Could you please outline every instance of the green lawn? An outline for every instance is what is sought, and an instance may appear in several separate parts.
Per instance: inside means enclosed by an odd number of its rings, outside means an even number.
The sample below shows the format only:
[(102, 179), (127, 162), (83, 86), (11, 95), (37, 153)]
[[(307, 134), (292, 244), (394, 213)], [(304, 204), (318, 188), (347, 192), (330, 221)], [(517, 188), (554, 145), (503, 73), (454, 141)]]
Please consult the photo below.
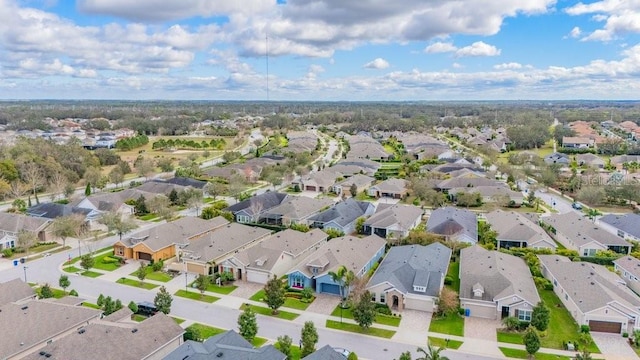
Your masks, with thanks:
[[(234, 291), (237, 287), (238, 286), (233, 285), (229, 285), (219, 286), (215, 284), (209, 284), (206, 290), (207, 291), (225, 295), (227, 295)], [(194, 287), (194, 283), (192, 281), (192, 283), (188, 285), (193, 288)], [(258, 301), (260, 300), (255, 300)]]
[[(54, 287), (50, 287), (53, 297), (53, 298), (58, 299), (59, 299), (66, 296), (67, 295), (64, 290), (55, 288)], [(39, 293), (39, 288), (37, 291), (38, 295)]]
[[(94, 254), (99, 254), (108, 250), (114, 249), (113, 248), (113, 246), (106, 246), (108, 247), (101, 248), (94, 252)], [(79, 256), (77, 257), (75, 257), (70, 260), (65, 262), (64, 265), (74, 264), (75, 263), (81, 260)]]
[(82, 305), (82, 306), (94, 309), (96, 309), (100, 310), (101, 308), (95, 304), (87, 302), (83, 302)]
[(103, 275), (104, 274), (92, 271), (84, 271), (80, 274), (83, 276), (89, 277), (92, 278), (96, 278)]
[(460, 284), (459, 274), (460, 268), (460, 263), (458, 262), (451, 262), (449, 265), (447, 275), (449, 277), (453, 280), (452, 281), (451, 285), (447, 285), (448, 287), (457, 292), (459, 292)]
[[(290, 355), (288, 358), (288, 360), (300, 360), (301, 358), (301, 351), (300, 347), (293, 345), (291, 345), (290, 350)], [(273, 345), (277, 348), (276, 349), (280, 350), (281, 349), (276, 344)]]
[(147, 319), (147, 317), (139, 314), (133, 314), (132, 316), (132, 320), (137, 322), (141, 322)]
[(503, 332), (499, 330), (497, 332), (497, 341), (499, 342), (517, 344), (523, 345), (523, 335), (522, 333), (512, 332)]
[(108, 253), (95, 256), (94, 257), (95, 262), (93, 268), (105, 271), (113, 271), (119, 268), (120, 267), (119, 263), (115, 262), (116, 263), (107, 263), (103, 262), (103, 258), (106, 256), (113, 257), (114, 255), (113, 251), (112, 251)]
[(454, 340), (450, 339), (447, 345), (446, 340), (442, 338), (432, 337), (428, 337), (428, 341), (431, 346), (434, 346), (442, 348), (459, 349), (463, 342), (461, 341)]
[(263, 301), (264, 297), (265, 297), (265, 293), (264, 289), (261, 289), (249, 298), (249, 300), (260, 302)]
[[(275, 317), (286, 320), (293, 320), (297, 318), (299, 314), (285, 311), (281, 310), (278, 310), (278, 313), (274, 315), (271, 309), (269, 308), (252, 305), (249, 306), (255, 313), (267, 316)], [(244, 310), (246, 308), (246, 304), (241, 306), (241, 310)]]
[[(499, 347), (500, 350), (505, 356), (510, 358), (527, 359), (529, 358), (528, 353), (524, 350), (507, 348)], [(558, 355), (541, 353), (538, 353), (532, 358), (538, 360), (554, 360), (558, 359), (567, 360), (571, 359), (571, 357)]]
[(70, 273), (74, 273), (82, 271), (83, 270), (74, 266), (70, 266), (70, 267), (63, 268), (63, 271)]
[[(306, 310), (311, 303), (307, 303), (303, 302), (298, 299), (290, 297), (286, 297), (285, 302), (283, 306), (284, 307), (300, 310)], [(262, 302), (265, 296), (264, 288), (260, 290), (250, 297), (250, 300), (260, 302)]]
[(156, 214), (151, 213), (141, 216), (139, 216), (138, 219), (145, 221), (150, 221), (158, 217)]
[(259, 337), (255, 337), (252, 342), (252, 345), (257, 348), (260, 347), (267, 342), (267, 339), (265, 338)]
[(170, 316), (177, 324), (181, 324), (187, 320), (180, 318), (178, 318), (173, 316)]
[[(167, 282), (173, 279), (170, 275), (161, 271), (153, 271), (153, 269), (151, 266), (147, 266), (146, 268), (145, 266), (146, 276), (145, 280), (146, 279), (162, 282)], [(129, 274), (132, 276), (137, 277), (137, 270)]]
[(195, 323), (186, 328), (188, 329), (196, 329), (200, 335), (200, 338), (204, 340), (208, 339), (208, 338), (224, 332), (226, 331), (226, 330), (206, 325), (199, 323)]
[(429, 331), (434, 332), (445, 334), (460, 336), (464, 336), (464, 318), (456, 313), (452, 313), (443, 317), (433, 317), (430, 324)]
[(153, 289), (159, 286), (159, 285), (148, 283), (141, 282), (137, 280), (134, 280), (126, 278), (122, 278), (116, 281), (116, 282), (120, 284), (124, 284), (130, 286), (146, 289), (148, 290)]
[[(385, 325), (398, 327), (400, 323), (401, 319), (400, 317), (391, 316), (382, 314), (377, 314), (374, 323)], [(353, 314), (350, 308), (342, 309), (342, 317), (346, 319), (354, 319)], [(331, 315), (337, 317), (341, 316), (340, 304), (332, 311)]]
[(179, 290), (174, 294), (177, 296), (194, 300), (210, 303), (212, 303), (220, 299), (220, 298), (208, 295), (202, 295), (198, 292), (188, 292), (184, 290)]
[[(541, 346), (556, 349), (563, 349), (563, 341), (567, 341), (578, 342), (579, 336), (579, 327), (573, 318), (563, 305), (560, 300), (552, 290), (539, 290), (539, 294), (542, 300), (550, 310), (550, 319), (546, 337), (541, 338)], [(594, 343), (587, 348), (592, 353), (601, 353)]]
[(362, 329), (359, 325), (347, 323), (340, 323), (339, 321), (327, 320), (326, 323), (326, 327), (329, 328), (335, 329), (357, 333), (385, 338), (392, 338), (396, 331), (376, 328), (372, 327), (368, 329)]

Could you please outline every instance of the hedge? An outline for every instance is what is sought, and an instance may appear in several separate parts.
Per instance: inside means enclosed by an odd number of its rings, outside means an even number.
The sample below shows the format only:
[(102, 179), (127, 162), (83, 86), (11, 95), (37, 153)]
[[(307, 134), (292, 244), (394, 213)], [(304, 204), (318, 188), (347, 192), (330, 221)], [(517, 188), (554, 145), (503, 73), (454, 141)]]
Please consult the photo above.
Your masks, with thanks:
[(102, 263), (106, 264), (115, 263), (120, 263), (120, 260), (116, 258), (109, 256), (104, 256), (102, 259)]

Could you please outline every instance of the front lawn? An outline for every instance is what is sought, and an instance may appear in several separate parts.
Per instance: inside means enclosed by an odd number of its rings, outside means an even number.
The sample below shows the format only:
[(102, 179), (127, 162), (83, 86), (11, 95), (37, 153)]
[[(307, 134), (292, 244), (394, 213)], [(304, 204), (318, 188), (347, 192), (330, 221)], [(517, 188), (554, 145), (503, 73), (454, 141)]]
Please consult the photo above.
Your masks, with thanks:
[(441, 317), (434, 316), (431, 321), (429, 329), (430, 332), (435, 332), (445, 334), (460, 336), (464, 336), (464, 318), (457, 313), (454, 313)]
[(133, 314), (132, 316), (132, 320), (137, 322), (141, 322), (147, 319), (147, 317), (139, 314)]
[(92, 278), (96, 278), (103, 275), (104, 274), (92, 271), (84, 271), (80, 274), (83, 276), (89, 277)]
[[(77, 257), (71, 258), (70, 260), (66, 261), (65, 262), (63, 265), (67, 265), (75, 263), (79, 261), (80, 261), (81, 257), (79, 256)], [(94, 254), (99, 254), (108, 250), (113, 249), (113, 246), (109, 246), (102, 248), (94, 252)]]
[(82, 270), (74, 266), (70, 266), (70, 267), (63, 268), (63, 271), (70, 273), (76, 273), (82, 271)]
[(126, 285), (145, 289), (150, 290), (155, 288), (159, 286), (159, 285), (148, 283), (141, 282), (137, 280), (134, 280), (126, 278), (121, 278), (115, 282)]
[(93, 268), (105, 271), (113, 271), (119, 268), (120, 266), (121, 265), (117, 262), (105, 262), (103, 258), (107, 257), (111, 259), (114, 259), (114, 254), (112, 250), (111, 252), (104, 254), (98, 255), (93, 257), (95, 261), (94, 264)]
[(199, 323), (195, 323), (186, 328), (188, 329), (194, 329), (198, 332), (200, 339), (205, 340), (211, 337), (221, 333), (225, 332), (226, 330), (206, 325)]
[[(301, 348), (297, 346), (293, 345), (291, 345), (290, 348), (290, 355), (288, 358), (288, 360), (300, 360), (301, 358)], [(280, 348), (277, 343), (273, 346), (277, 348), (276, 349), (280, 350)]]
[[(507, 357), (512, 358), (524, 359), (528, 359), (529, 357), (528, 353), (524, 350), (499, 347), (500, 351)], [(568, 360), (572, 358), (566, 356), (550, 354), (542, 353), (536, 353), (533, 359), (540, 360)]]
[(256, 336), (251, 343), (254, 347), (258, 348), (260, 347), (267, 342), (267, 340), (266, 338), (258, 337)]
[(210, 303), (212, 303), (220, 299), (220, 298), (208, 295), (203, 295), (198, 292), (190, 292), (183, 290), (179, 290), (174, 294), (177, 296), (194, 300)]
[[(267, 316), (275, 317), (286, 320), (294, 320), (300, 315), (296, 313), (287, 312), (279, 309), (277, 314), (272, 314), (272, 309), (253, 305), (249, 305), (250, 307), (255, 313)], [(240, 308), (240, 310), (245, 310), (248, 304), (243, 304)]]
[[(152, 266), (147, 266), (145, 267), (146, 275), (146, 279), (162, 282), (167, 282), (173, 279), (170, 275), (161, 271), (153, 271), (153, 270)], [(137, 277), (137, 270), (129, 274), (132, 276)]]
[(96, 309), (100, 310), (101, 309), (98, 305), (91, 303), (87, 302), (83, 302), (82, 305), (83, 306), (89, 308)]
[(367, 329), (364, 329), (357, 324), (343, 323), (338, 322), (340, 321), (326, 320), (326, 327), (329, 328), (335, 329), (357, 333), (367, 335), (375, 336), (389, 339), (397, 332), (389, 330), (371, 327)]
[[(232, 285), (227, 285), (219, 286), (215, 284), (209, 284), (207, 287), (206, 291), (212, 292), (220, 294), (227, 295), (234, 291), (237, 287), (238, 286)], [(195, 282), (192, 282), (192, 283), (188, 285), (193, 288), (194, 288)]]
[(177, 324), (181, 324), (187, 320), (180, 318), (178, 318), (173, 316), (170, 316)]
[[(400, 317), (391, 316), (378, 313), (374, 319), (374, 323), (391, 326), (398, 327), (400, 323), (401, 319)], [(343, 308), (342, 311), (342, 318), (349, 319), (354, 319), (353, 314), (350, 308)], [(331, 315), (337, 317), (341, 317), (341, 313), (340, 304), (332, 311)]]
[[(291, 297), (285, 297), (285, 302), (282, 307), (285, 307), (304, 311), (308, 308), (311, 303), (307, 303), (303, 302), (299, 299)], [(250, 300), (260, 302), (264, 301), (265, 294), (264, 289), (260, 290), (250, 297)]]
[(507, 343), (518, 344), (522, 345), (523, 343), (523, 335), (522, 333), (514, 332), (506, 332), (498, 330), (497, 333), (497, 340), (498, 342)]
[(432, 346), (440, 347), (441, 348), (459, 349), (463, 342), (457, 340), (449, 339), (448, 344), (446, 340), (446, 339), (435, 337), (428, 337), (428, 343)]

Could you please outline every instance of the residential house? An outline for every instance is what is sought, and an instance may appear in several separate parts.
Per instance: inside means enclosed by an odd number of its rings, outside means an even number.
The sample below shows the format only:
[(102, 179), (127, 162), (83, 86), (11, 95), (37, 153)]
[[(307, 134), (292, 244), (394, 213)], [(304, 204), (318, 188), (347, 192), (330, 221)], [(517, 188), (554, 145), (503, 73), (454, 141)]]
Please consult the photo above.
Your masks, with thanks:
[(229, 330), (222, 333), (210, 337), (203, 342), (188, 340), (163, 358), (163, 360), (202, 360), (219, 358), (224, 359), (253, 360), (286, 360), (287, 356), (280, 352), (272, 345), (266, 345), (259, 348), (255, 347), (248, 341), (233, 330)]
[(585, 149), (593, 147), (596, 142), (592, 139), (584, 137), (562, 137), (562, 147), (567, 148)]
[(331, 168), (327, 168), (317, 172), (311, 173), (301, 178), (300, 181), (301, 186), (300, 187), (302, 191), (322, 192), (322, 193), (330, 191), (338, 178), (342, 175), (337, 173)]
[(503, 183), (498, 183), (501, 185), (483, 186), (453, 188), (448, 190), (449, 195), (454, 197), (458, 194), (477, 193), (482, 197), (482, 201), (486, 203), (500, 203), (504, 202), (504, 205), (512, 204), (517, 205), (521, 205), (525, 199), (523, 194), (520, 192), (514, 191), (507, 185)]
[(354, 233), (356, 220), (361, 217), (367, 217), (373, 214), (375, 210), (375, 206), (371, 202), (361, 201), (357, 201), (353, 198), (349, 198), (337, 203), (328, 209), (310, 217), (308, 220), (312, 227), (323, 229), (325, 230), (332, 229), (339, 231), (345, 234)]
[(347, 154), (347, 158), (379, 160), (386, 160), (389, 158), (390, 154), (386, 152), (383, 146), (376, 140), (366, 136), (355, 135), (357, 136), (352, 136), (347, 139), (349, 143), (349, 150)]
[(267, 192), (252, 197), (225, 208), (225, 210), (234, 214), (235, 221), (241, 223), (246, 223), (257, 222), (262, 214), (283, 203), (287, 197), (287, 194), (283, 193), (267, 191)]
[(11, 303), (21, 303), (26, 301), (36, 299), (36, 294), (32, 287), (28, 284), (21, 280), (17, 278), (1, 283), (0, 284), (0, 306)]
[(144, 192), (137, 189), (126, 189), (118, 192), (109, 192), (91, 195), (73, 202), (70, 205), (80, 208), (84, 208), (94, 210), (100, 212), (106, 212), (110, 211), (117, 212), (124, 215), (133, 215), (135, 206), (126, 204), (127, 200), (136, 200), (142, 196), (146, 199), (152, 198), (154, 194)]
[(36, 234), (39, 242), (47, 242), (49, 239), (46, 228), (52, 223), (49, 219), (37, 218), (15, 213), (0, 212), (0, 251), (4, 249), (12, 248), (16, 246), (17, 236), (20, 231), (28, 231)]
[(263, 222), (270, 225), (287, 226), (294, 224), (308, 224), (307, 219), (323, 210), (328, 208), (335, 203), (332, 199), (326, 198), (319, 199), (302, 196), (288, 196), (283, 203), (263, 213), (258, 222)]
[(447, 240), (454, 240), (472, 244), (477, 243), (478, 235), (478, 226), (476, 214), (470, 211), (453, 207), (442, 207), (432, 211), (427, 221), (426, 230), (429, 232), (445, 236)]
[(349, 177), (358, 174), (363, 174), (369, 176), (374, 176), (375, 174), (382, 165), (378, 162), (367, 159), (352, 158), (348, 158), (339, 161), (330, 168), (334, 171), (341, 174), (345, 177)]
[(207, 185), (207, 181), (204, 181), (191, 178), (183, 177), (173, 177), (168, 179), (164, 180), (164, 182), (184, 187), (191, 187), (196, 189), (200, 189), (202, 190)]
[(407, 236), (410, 230), (418, 226), (421, 222), (424, 211), (416, 206), (397, 204), (392, 205), (388, 204), (379, 204), (375, 213), (364, 222), (363, 233), (367, 235), (375, 234), (383, 238), (394, 238), (399, 239)]
[(224, 267), (227, 266), (239, 269), (245, 274), (243, 280), (262, 284), (266, 284), (268, 280), (274, 276), (279, 278), (296, 266), (308, 255), (314, 251), (323, 244), (327, 242), (328, 235), (318, 228), (305, 233), (289, 229), (283, 231), (273, 234), (256, 245), (233, 254), (234, 255), (220, 264)]
[(604, 168), (605, 164), (605, 161), (597, 155), (589, 153), (583, 154), (576, 154), (576, 161), (579, 166), (585, 166), (600, 169)]
[(629, 163), (633, 162), (640, 163), (640, 155), (618, 155), (610, 158), (611, 163), (615, 165), (620, 165), (620, 166), (625, 163)]
[[(244, 270), (242, 265), (238, 266), (230, 262), (224, 262), (239, 252), (256, 245), (266, 238), (271, 234), (270, 230), (258, 227), (254, 227), (237, 223), (227, 223), (222, 226), (216, 228), (205, 235), (190, 241), (186, 244), (180, 246), (180, 254), (178, 261), (184, 264), (182, 270), (186, 269), (189, 272), (206, 275), (218, 272), (229, 272), (234, 275), (234, 279), (239, 280), (244, 279)], [(180, 266), (178, 263), (174, 266)]]
[(447, 272), (452, 250), (437, 241), (427, 246), (411, 245), (392, 247), (387, 254), (367, 284), (367, 289), (371, 292), (373, 301), (388, 305), (393, 312), (401, 312), (405, 309), (427, 311), (431, 312), (435, 310), (437, 300), (444, 285), (444, 278)]
[(521, 321), (531, 321), (533, 308), (540, 300), (536, 287), (529, 269), (523, 259), (512, 255), (496, 251), (489, 251), (478, 245), (461, 249), (460, 260), (460, 307), (464, 309), (467, 316), (495, 319), (500, 319), (511, 316), (516, 317)]
[(640, 241), (640, 215), (632, 213), (622, 215), (614, 214), (607, 214), (597, 219), (596, 222), (601, 228), (626, 240), (633, 241)]
[(347, 356), (343, 354), (343, 352), (338, 351), (329, 345), (325, 345), (319, 349), (303, 358), (301, 360), (343, 360), (347, 359)]
[(541, 222), (552, 228), (551, 235), (554, 239), (567, 248), (572, 250), (576, 250), (582, 256), (595, 256), (596, 252), (602, 250), (610, 250), (620, 254), (629, 254), (631, 248), (631, 244), (621, 238), (606, 231), (587, 218), (586, 218), (575, 212), (570, 212), (563, 214), (552, 214), (548, 216), (544, 216), (540, 218)]
[(341, 295), (340, 284), (334, 282), (329, 273), (337, 271), (342, 266), (351, 271), (358, 277), (364, 276), (384, 254), (387, 241), (375, 235), (371, 235), (364, 238), (360, 238), (353, 236), (346, 236), (333, 239), (323, 245), (299, 263), (294, 269), (287, 273), (289, 286), (296, 289), (311, 288), (316, 292), (337, 295)]
[(385, 197), (397, 199), (402, 199), (408, 195), (408, 191), (409, 183), (407, 180), (394, 178), (390, 178), (372, 186), (368, 190), (368, 195), (376, 198)]
[(177, 252), (177, 247), (186, 245), (193, 240), (211, 232), (216, 229), (228, 224), (228, 221), (221, 217), (217, 217), (210, 220), (205, 220), (195, 217), (184, 217), (177, 220), (170, 222), (133, 234), (126, 238), (118, 241), (114, 245), (114, 255), (129, 259), (151, 261), (156, 261), (165, 260), (176, 256)]
[[(159, 313), (139, 323), (128, 321), (109, 321), (108, 317), (98, 321), (79, 327), (60, 339), (48, 343), (37, 351), (32, 353), (24, 360), (40, 360), (44, 358), (75, 360), (82, 360), (94, 357), (98, 354), (104, 354), (103, 357), (122, 360), (137, 360), (141, 359), (160, 360), (180, 346), (183, 342), (184, 330), (176, 323), (174, 319), (162, 313)], [(83, 308), (76, 305), (78, 309)]]
[(511, 211), (507, 212), (500, 210), (496, 210), (485, 215), (486, 221), (490, 224), (492, 229), (497, 233), (496, 239), (498, 249), (502, 248), (509, 249), (513, 247), (519, 248), (548, 249), (555, 250), (557, 246), (554, 240), (536, 223), (523, 214)]
[(438, 190), (451, 193), (451, 189), (469, 188), (473, 188), (483, 186), (487, 186), (496, 187), (500, 186), (507, 187), (508, 185), (503, 182), (498, 181), (494, 179), (490, 179), (475, 173), (467, 173), (467, 174), (460, 176), (444, 180), (438, 183), (436, 187)]
[(86, 228), (91, 228), (97, 221), (100, 217), (102, 213), (97, 210), (77, 207), (68, 204), (50, 203), (39, 203), (27, 209), (26, 214), (30, 216), (53, 220), (57, 218), (71, 215), (75, 215), (82, 219)]
[(332, 190), (335, 194), (340, 195), (356, 196), (358, 194), (351, 194), (351, 187), (355, 184), (358, 193), (362, 192), (369, 188), (375, 181), (375, 178), (366, 175), (360, 174), (356, 174), (344, 180), (338, 182), (333, 185)]
[(568, 166), (570, 162), (568, 155), (561, 153), (555, 152), (553, 153), (548, 155), (544, 157), (543, 161), (547, 164), (557, 164), (561, 165)]
[(636, 329), (640, 329), (640, 298), (631, 291), (617, 275), (603, 266), (585, 262), (573, 262), (569, 258), (557, 255), (539, 255), (543, 275), (552, 282), (555, 293), (571, 315), (579, 325), (588, 325), (591, 332), (601, 332), (621, 334), (625, 332), (631, 333)]
[(640, 293), (640, 260), (634, 257), (628, 256), (624, 256), (613, 261), (614, 267), (615, 272), (623, 279), (627, 286), (637, 294)]

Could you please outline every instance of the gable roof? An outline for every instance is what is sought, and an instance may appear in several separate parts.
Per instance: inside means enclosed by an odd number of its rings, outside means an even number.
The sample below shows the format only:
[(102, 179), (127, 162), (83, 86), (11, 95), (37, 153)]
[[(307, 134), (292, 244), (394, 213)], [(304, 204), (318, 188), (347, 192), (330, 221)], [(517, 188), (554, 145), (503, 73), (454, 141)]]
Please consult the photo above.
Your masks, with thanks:
[(565, 291), (573, 300), (576, 305), (583, 313), (603, 307), (615, 300), (638, 313), (640, 306), (640, 298), (627, 288), (623, 281), (614, 273), (600, 265), (583, 262), (573, 262), (568, 258), (557, 255), (538, 255), (541, 263), (558, 282)]
[(327, 198), (317, 199), (304, 196), (289, 196), (281, 204), (270, 209), (262, 214), (263, 217), (268, 218), (277, 218), (286, 217), (292, 219), (303, 219), (316, 213), (322, 209), (334, 204), (334, 200)]
[(0, 306), (10, 303), (26, 299), (35, 296), (35, 291), (26, 283), (18, 278), (11, 280), (0, 284)]
[(449, 193), (455, 194), (460, 193), (479, 193), (483, 197), (489, 198), (492, 197), (505, 195), (509, 197), (509, 199), (522, 200), (524, 199), (524, 195), (520, 192), (514, 191), (506, 184), (500, 183), (499, 185), (489, 186), (483, 186), (467, 187), (455, 188), (449, 189)]
[(537, 243), (542, 242), (548, 243), (550, 247), (556, 247), (554, 240), (537, 224), (527, 217), (519, 213), (512, 211), (507, 212), (500, 210), (496, 210), (486, 214), (485, 215), (487, 222), (491, 224), (492, 229), (496, 231), (498, 240), (506, 240), (527, 241), (527, 246), (531, 246)]
[(286, 356), (276, 349), (273, 345), (269, 345), (258, 348), (254, 348), (254, 346), (233, 330), (228, 331), (218, 334), (207, 339), (202, 343), (189, 340), (184, 343), (164, 358), (164, 360), (208, 360), (217, 358), (239, 360), (285, 360)]
[(461, 249), (460, 262), (460, 298), (474, 299), (473, 287), (479, 284), (484, 290), (481, 300), (493, 302), (508, 296), (517, 295), (533, 305), (537, 304), (540, 300), (537, 290), (529, 269), (524, 260), (515, 256), (496, 251), (489, 251), (477, 245)]
[(214, 260), (246, 245), (265, 237), (271, 233), (270, 230), (258, 227), (254, 227), (237, 223), (227, 223), (227, 224), (217, 228), (208, 235), (190, 241), (187, 245), (182, 248), (184, 252), (191, 254), (190, 260), (196, 260), (200, 262), (207, 262)]
[(356, 184), (357, 187), (363, 187), (361, 186), (371, 185), (375, 179), (375, 178), (366, 175), (360, 174), (356, 174), (344, 180), (337, 183), (336, 185), (339, 185), (344, 187), (346, 186), (348, 187), (352, 185), (352, 184)]
[(624, 256), (613, 261), (613, 263), (617, 265), (634, 276), (640, 279), (640, 260), (634, 257), (630, 256)]
[(609, 225), (624, 232), (637, 238), (640, 238), (640, 215), (631, 213), (623, 215), (609, 214), (600, 217), (599, 221)]
[(304, 177), (301, 181), (303, 183), (317, 184), (317, 185), (322, 187), (327, 188), (334, 184), (336, 180), (341, 174), (331, 168), (326, 168), (318, 172), (311, 173)]
[(49, 203), (41, 203), (33, 206), (27, 209), (27, 214), (34, 217), (39, 217), (49, 219), (53, 219), (74, 214), (78, 214), (85, 217), (91, 212), (91, 209), (81, 208), (73, 206), (67, 204)]
[(253, 208), (255, 203), (259, 204), (261, 211), (266, 211), (282, 203), (286, 199), (287, 195), (286, 193), (283, 193), (268, 191), (262, 194), (257, 195), (243, 201), (237, 203), (226, 208), (225, 210), (234, 213), (234, 214), (240, 211), (244, 211), (251, 215), (255, 215)]
[[(316, 276), (335, 270), (341, 266), (345, 266), (347, 270), (351, 270), (357, 275), (380, 249), (386, 245), (387, 241), (376, 235), (371, 235), (364, 238), (360, 238), (353, 236), (346, 236), (335, 238), (330, 241), (325, 243), (306, 258), (295, 268), (309, 277)], [(308, 266), (320, 267), (321, 271), (317, 274), (312, 274)]]
[(21, 214), (10, 213), (4, 212), (0, 212), (0, 230), (3, 230), (7, 232), (17, 233), (21, 230), (25, 230), (29, 231), (36, 232), (42, 231), (45, 227), (49, 225), (50, 221), (49, 219), (40, 218), (32, 217)]
[(613, 245), (614, 246), (632, 246), (628, 242), (621, 238), (606, 231), (595, 224), (590, 220), (572, 211), (564, 214), (552, 214), (549, 216), (541, 217), (542, 222), (555, 228), (557, 233), (561, 233), (575, 243), (579, 247), (587, 244), (591, 242), (595, 242), (605, 246)]
[[(52, 355), (52, 359), (81, 360), (94, 357), (99, 354), (106, 358), (124, 360), (137, 360), (146, 358), (155, 353), (172, 340), (182, 336), (184, 330), (170, 317), (162, 313), (159, 313), (139, 323), (118, 323), (103, 321), (83, 326), (81, 331), (73, 332), (45, 346), (40, 350)], [(29, 360), (40, 360), (44, 358), (38, 351), (25, 358)]]
[(469, 173), (462, 176), (457, 177), (444, 180), (437, 184), (437, 188), (442, 189), (464, 188), (468, 187), (491, 186), (507, 186), (506, 184), (493, 179), (489, 179), (485, 177), (476, 175), (472, 173)]
[(144, 243), (150, 250), (157, 251), (173, 244), (186, 244), (192, 237), (223, 226), (230, 222), (220, 216), (209, 220), (205, 220), (195, 217), (184, 217), (137, 233), (122, 241), (121, 242), (127, 246), (132, 247), (140, 242)]
[(416, 219), (421, 218), (424, 210), (412, 205), (395, 204), (390, 206), (384, 206), (384, 204), (380, 204), (373, 215), (365, 221), (364, 225), (379, 228), (386, 228), (395, 225), (401, 230), (410, 230), (410, 227), (415, 223)]
[[(368, 283), (367, 287), (372, 287), (384, 283), (388, 283), (403, 294), (410, 293), (429, 296), (438, 296), (440, 292), (440, 287), (442, 280), (446, 275), (451, 255), (451, 250), (447, 247), (439, 242), (435, 242), (427, 246), (415, 245), (409, 245), (393, 247), (391, 248)], [(415, 292), (413, 286), (422, 286), (426, 287), (426, 292)]]
[(301, 359), (304, 360), (346, 360), (345, 356), (338, 352), (329, 345), (326, 345), (321, 348)]
[(427, 222), (427, 231), (447, 236), (462, 235), (466, 235), (471, 241), (476, 242), (478, 237), (478, 231), (477, 218), (476, 214), (470, 211), (453, 207), (444, 207), (433, 210)]
[(85, 199), (97, 209), (101, 211), (108, 211), (117, 210), (126, 200), (133, 199), (137, 199), (141, 196), (143, 196), (147, 199), (155, 195), (135, 188), (133, 189), (127, 189), (115, 192), (108, 192), (92, 195), (83, 199), (83, 197), (71, 203), (72, 206), (78, 206)]
[(409, 182), (407, 180), (394, 178), (390, 178), (372, 186), (377, 189), (381, 192), (388, 193), (403, 193), (407, 191), (408, 186)]
[(236, 254), (235, 258), (250, 268), (254, 268), (266, 270), (271, 270), (284, 253), (296, 258), (312, 247), (328, 239), (328, 235), (319, 229), (313, 229), (306, 233), (290, 229), (273, 234), (257, 245), (243, 250)]
[(186, 187), (191, 187), (199, 189), (203, 189), (207, 183), (206, 181), (183, 177), (174, 177), (169, 179), (165, 180), (165, 182), (169, 183)]
[(362, 201), (357, 201), (352, 198), (350, 198), (343, 201), (339, 202), (330, 208), (309, 218), (309, 221), (326, 223), (334, 221), (341, 226), (346, 226), (365, 214), (367, 209), (371, 206), (374, 206), (371, 203)]

